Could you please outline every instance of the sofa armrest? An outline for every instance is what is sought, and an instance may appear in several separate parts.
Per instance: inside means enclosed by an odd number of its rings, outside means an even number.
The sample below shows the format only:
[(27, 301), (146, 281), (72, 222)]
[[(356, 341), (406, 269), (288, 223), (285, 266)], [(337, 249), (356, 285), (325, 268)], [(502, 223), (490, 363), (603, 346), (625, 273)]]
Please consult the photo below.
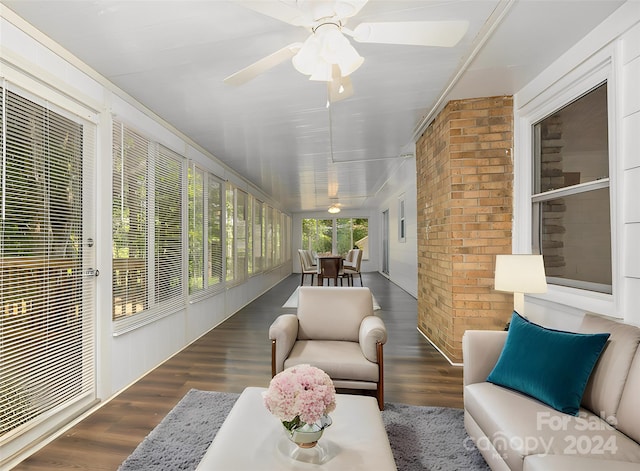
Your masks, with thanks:
[(370, 361), (377, 363), (377, 343), (386, 344), (387, 336), (386, 328), (382, 319), (376, 316), (367, 316), (362, 321), (359, 332), (359, 343), (365, 357)]
[(496, 363), (502, 351), (508, 332), (504, 331), (474, 330), (467, 330), (463, 335), (462, 343), (463, 353), (463, 382), (465, 386), (469, 384), (484, 382)]
[(276, 318), (269, 328), (269, 339), (275, 342), (275, 355), (273, 368), (275, 366), (274, 370), (276, 374), (284, 370), (284, 362), (291, 351), (297, 339), (298, 329), (298, 319), (296, 315), (290, 314), (284, 314)]

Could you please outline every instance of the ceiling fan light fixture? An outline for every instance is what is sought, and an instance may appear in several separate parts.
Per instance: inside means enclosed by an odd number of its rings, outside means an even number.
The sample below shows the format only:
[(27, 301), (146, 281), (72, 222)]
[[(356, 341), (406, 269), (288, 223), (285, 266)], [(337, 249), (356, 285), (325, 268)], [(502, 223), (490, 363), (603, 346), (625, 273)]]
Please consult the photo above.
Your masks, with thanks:
[(292, 59), (293, 66), (300, 73), (310, 76), (310, 80), (331, 82), (332, 78), (332, 66), (337, 64), (343, 77), (348, 75), (354, 71), (363, 63), (364, 59), (360, 56), (347, 38), (340, 32), (340, 25), (335, 23), (325, 23), (314, 28), (314, 34), (307, 38), (298, 52)]
[(341, 211), (339, 207), (337, 205), (333, 204), (328, 208), (328, 212), (332, 214), (336, 214), (340, 212)]

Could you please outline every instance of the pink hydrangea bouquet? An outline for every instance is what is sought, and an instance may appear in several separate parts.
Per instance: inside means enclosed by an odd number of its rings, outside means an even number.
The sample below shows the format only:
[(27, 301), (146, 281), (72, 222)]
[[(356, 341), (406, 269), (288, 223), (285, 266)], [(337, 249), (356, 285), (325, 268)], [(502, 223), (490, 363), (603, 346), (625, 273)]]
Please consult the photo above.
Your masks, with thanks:
[(314, 424), (335, 409), (335, 388), (331, 379), (325, 372), (318, 368), (305, 364), (288, 368), (273, 377), (267, 391), (263, 392), (263, 397), (266, 408), (274, 415), (280, 419), (287, 430), (291, 431), (306, 424)]

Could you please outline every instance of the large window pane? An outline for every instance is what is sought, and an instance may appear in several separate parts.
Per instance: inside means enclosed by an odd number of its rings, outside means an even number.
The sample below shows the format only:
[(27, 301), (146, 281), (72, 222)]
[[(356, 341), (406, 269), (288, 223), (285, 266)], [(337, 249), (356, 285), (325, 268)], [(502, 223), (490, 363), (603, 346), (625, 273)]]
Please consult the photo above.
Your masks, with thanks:
[(545, 270), (548, 277), (557, 278), (554, 283), (573, 285), (567, 281), (572, 280), (604, 285), (600, 287), (594, 286), (593, 290), (609, 292), (612, 283), (609, 188), (581, 193), (546, 201), (539, 205), (540, 210), (542, 251), (545, 263)]
[(302, 219), (302, 249), (311, 250), (320, 253), (331, 253), (333, 249), (333, 219)]
[(369, 259), (368, 228), (368, 219), (364, 218), (340, 218), (336, 220), (337, 228), (337, 253), (343, 256), (345, 256), (349, 250), (357, 247), (363, 251), (363, 259)]
[(534, 125), (534, 194), (532, 198), (533, 212), (533, 250), (543, 254), (546, 271), (549, 283), (608, 293), (612, 292), (611, 235), (609, 182), (608, 123), (607, 88), (605, 83), (596, 88)]
[(222, 211), (223, 193), (223, 184), (209, 174), (208, 183), (208, 287), (219, 287), (223, 285), (223, 251), (222, 247), (223, 231), (223, 215)]
[(155, 248), (155, 303), (160, 303), (176, 300), (182, 296), (183, 279), (182, 274), (182, 159), (176, 154), (160, 146), (155, 167), (155, 218), (154, 222)]
[(233, 281), (235, 274), (235, 261), (234, 250), (235, 246), (234, 242), (235, 212), (235, 207), (234, 188), (228, 184), (226, 191), (226, 281)]
[(254, 205), (253, 210), (253, 269), (255, 273), (261, 272), (263, 268), (263, 253), (264, 249), (263, 226), (263, 203), (255, 198), (253, 201)]
[(147, 235), (148, 156), (150, 143), (146, 138), (116, 122), (113, 133), (113, 215), (112, 219), (113, 233), (112, 241), (113, 245), (113, 320), (134, 315), (149, 308), (148, 296), (147, 269), (148, 244)]
[(189, 293), (192, 294), (204, 289), (204, 229), (204, 202), (205, 198), (204, 177), (204, 172), (191, 165), (188, 175), (188, 183), (189, 225)]

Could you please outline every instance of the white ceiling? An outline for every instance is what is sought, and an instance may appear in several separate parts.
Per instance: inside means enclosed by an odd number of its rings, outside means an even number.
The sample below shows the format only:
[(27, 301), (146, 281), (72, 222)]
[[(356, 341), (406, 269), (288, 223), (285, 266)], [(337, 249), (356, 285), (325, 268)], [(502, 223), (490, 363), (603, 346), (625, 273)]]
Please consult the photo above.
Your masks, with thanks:
[(347, 27), (366, 21), (469, 20), (469, 31), (456, 47), (446, 48), (353, 43), (366, 62), (351, 75), (355, 95), (326, 108), (327, 92), (325, 83), (309, 81), (287, 61), (238, 88), (222, 82), (225, 77), (290, 43), (304, 41), (310, 32), (252, 11), (232, 1), (212, 0), (95, 0), (87, 1), (31, 0), (1, 0), (7, 6), (154, 112), (282, 204), (287, 212), (323, 210), (337, 200), (345, 210), (372, 206), (374, 198), (408, 153), (419, 130), (447, 99), (513, 94), (625, 2), (621, 0), (519, 0), (370, 0)]

